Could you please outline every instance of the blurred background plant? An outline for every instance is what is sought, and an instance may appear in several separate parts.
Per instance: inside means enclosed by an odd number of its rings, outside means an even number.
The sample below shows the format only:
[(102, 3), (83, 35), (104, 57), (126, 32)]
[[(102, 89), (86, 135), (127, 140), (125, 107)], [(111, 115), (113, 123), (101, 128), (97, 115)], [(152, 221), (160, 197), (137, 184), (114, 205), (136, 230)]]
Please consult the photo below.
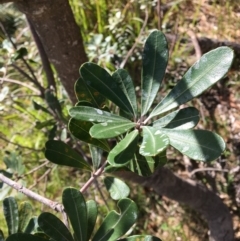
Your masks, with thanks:
[[(77, 150), (83, 152), (86, 159), (89, 157), (88, 150), (84, 144), (77, 142), (69, 133), (66, 126), (67, 110), (71, 104), (67, 97), (66, 93), (57, 78), (56, 72), (52, 66), (56, 89), (49, 89), (48, 81), (40, 60), (39, 54), (31, 35), (25, 17), (10, 3), (0, 5), (0, 128), (0, 144), (2, 151), (0, 155), (0, 168), (2, 172), (7, 172), (19, 182), (23, 182), (35, 190), (51, 199), (57, 200), (61, 195), (62, 187), (69, 185), (80, 185), (88, 179), (88, 175), (77, 172), (73, 169), (69, 170), (49, 163), (44, 158), (43, 149), (46, 141), (53, 138), (72, 143)], [(121, 66), (128, 70), (136, 85), (136, 90), (139, 90), (142, 52), (143, 43), (150, 30), (157, 28), (161, 30), (170, 37), (170, 60), (159, 99), (174, 86), (187, 69), (198, 57), (199, 45), (195, 38), (206, 37), (210, 39), (225, 41), (238, 42), (240, 38), (240, 7), (238, 1), (210, 0), (126, 0), (122, 1), (114, 0), (69, 0), (76, 20), (81, 30), (89, 60), (97, 63), (111, 72)], [(197, 180), (218, 193), (232, 211), (236, 236), (240, 238), (239, 216), (240, 198), (240, 174), (238, 169), (240, 153), (240, 122), (239, 111), (240, 69), (238, 64), (218, 85), (202, 96), (200, 100), (192, 100), (192, 105), (196, 106), (201, 112), (201, 122), (199, 126), (216, 131), (223, 136), (227, 144), (227, 149), (220, 159), (212, 163), (197, 163), (181, 156), (171, 149), (168, 154), (169, 160), (167, 166), (173, 170), (182, 177)], [(153, 234), (167, 241), (174, 240), (206, 240), (207, 234), (207, 227), (205, 222), (191, 210), (162, 196), (162, 199), (145, 189), (132, 185), (131, 198), (137, 202), (140, 207), (140, 220), (137, 232), (143, 233), (147, 230)], [(94, 197), (102, 207), (100, 209), (103, 215), (107, 212), (101, 195), (96, 189), (91, 188), (87, 195)], [(8, 194), (16, 194), (11, 188), (4, 187), (0, 192), (1, 200)], [(17, 199), (25, 199), (23, 195), (17, 194)], [(38, 209), (39, 205), (34, 203), (34, 211)], [(0, 223), (5, 222), (0, 218)]]

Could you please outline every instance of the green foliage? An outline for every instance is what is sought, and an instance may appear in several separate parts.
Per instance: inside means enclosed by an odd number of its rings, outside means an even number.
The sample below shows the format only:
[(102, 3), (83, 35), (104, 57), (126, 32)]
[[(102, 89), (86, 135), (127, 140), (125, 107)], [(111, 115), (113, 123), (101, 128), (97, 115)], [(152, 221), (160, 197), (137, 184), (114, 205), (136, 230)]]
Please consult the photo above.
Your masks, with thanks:
[[(222, 138), (218, 135), (209, 131), (201, 130), (192, 130), (197, 124), (199, 120), (199, 111), (192, 107), (185, 108), (161, 115), (191, 100), (196, 97), (223, 77), (229, 69), (233, 60), (233, 51), (227, 47), (221, 47), (206, 54), (190, 68), (179, 82), (168, 94), (162, 101), (155, 106), (153, 104), (165, 73), (168, 59), (168, 49), (166, 40), (164, 34), (159, 31), (153, 31), (147, 39), (144, 47), (143, 58), (142, 76), (141, 97), (141, 110), (139, 111), (134, 86), (131, 78), (125, 70), (120, 69), (114, 72), (112, 76), (105, 70), (96, 64), (90, 63), (83, 64), (80, 69), (80, 73), (88, 88), (84, 87), (86, 93), (81, 96), (92, 96), (95, 91), (116, 105), (116, 107), (107, 109), (104, 107), (77, 106), (70, 109), (69, 113), (72, 118), (71, 121), (76, 120), (90, 122), (89, 131), (90, 136), (95, 139), (106, 139), (117, 137), (117, 143), (108, 154), (107, 160), (110, 165), (117, 167), (124, 166), (133, 171), (141, 175), (148, 175), (152, 173), (159, 163), (165, 163), (158, 158), (164, 158), (162, 154), (165, 153), (166, 148), (170, 145), (183, 154), (195, 160), (207, 161), (211, 161), (217, 158), (225, 150), (225, 144)], [(76, 93), (81, 92), (78, 86)], [(88, 143), (93, 144), (90, 140)], [(91, 95), (89, 91), (93, 91)], [(85, 140), (90, 139), (89, 136)]]
[[(18, 226), (14, 223), (15, 230), (12, 230), (12, 225), (10, 235), (5, 241), (37, 241), (52, 240), (59, 241), (57, 240), (74, 241), (86, 241), (90, 240), (97, 241), (101, 240), (108, 241), (112, 241), (119, 240), (132, 226), (136, 222), (138, 210), (136, 205), (132, 200), (125, 198), (120, 199), (117, 204), (119, 208), (120, 212), (112, 211), (109, 212), (98, 229), (93, 233), (98, 213), (96, 202), (92, 200), (86, 202), (81, 192), (73, 188), (67, 188), (63, 191), (62, 200), (66, 214), (68, 215), (73, 231), (73, 235), (71, 232), (59, 218), (52, 214), (47, 212), (41, 213), (38, 218), (38, 226), (42, 233), (36, 232), (33, 234), (17, 232)], [(147, 235), (139, 235), (135, 236), (129, 237), (131, 241), (140, 239), (141, 240), (148, 240), (147, 238), (154, 241), (161, 241), (158, 238)], [(17, 213), (15, 211), (11, 218), (7, 217), (10, 223), (16, 220)], [(14, 210), (6, 209), (9, 213), (18, 209), (14, 200)], [(108, 179), (108, 182), (114, 183), (114, 179)], [(9, 198), (6, 202), (10, 200), (13, 202), (14, 198)]]

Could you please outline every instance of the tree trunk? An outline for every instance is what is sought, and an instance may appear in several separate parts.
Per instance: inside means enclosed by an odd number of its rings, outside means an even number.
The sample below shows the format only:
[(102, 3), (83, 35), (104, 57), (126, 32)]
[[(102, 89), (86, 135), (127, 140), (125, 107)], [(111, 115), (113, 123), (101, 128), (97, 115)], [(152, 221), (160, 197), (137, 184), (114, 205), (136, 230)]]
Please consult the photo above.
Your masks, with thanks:
[(33, 25), (42, 42), (50, 61), (55, 67), (59, 77), (70, 98), (73, 103), (77, 102), (74, 90), (75, 81), (79, 78), (79, 74), (78, 70), (81, 64), (88, 61), (84, 48), (80, 30), (76, 23), (68, 1), (66, 0), (21, 0), (14, 3), (20, 11), (24, 13)]
[(160, 168), (155, 171), (153, 175), (149, 177), (141, 177), (134, 173), (130, 172), (117, 172), (116, 175), (126, 180), (131, 181), (146, 187), (151, 188), (159, 195), (163, 195), (171, 199), (187, 205), (199, 212), (204, 216), (208, 223), (210, 231), (210, 241), (230, 241), (234, 240), (234, 236), (232, 220), (231, 216), (227, 207), (222, 201), (215, 193), (196, 183), (192, 181), (186, 181), (178, 177), (172, 173), (169, 169), (165, 168)]

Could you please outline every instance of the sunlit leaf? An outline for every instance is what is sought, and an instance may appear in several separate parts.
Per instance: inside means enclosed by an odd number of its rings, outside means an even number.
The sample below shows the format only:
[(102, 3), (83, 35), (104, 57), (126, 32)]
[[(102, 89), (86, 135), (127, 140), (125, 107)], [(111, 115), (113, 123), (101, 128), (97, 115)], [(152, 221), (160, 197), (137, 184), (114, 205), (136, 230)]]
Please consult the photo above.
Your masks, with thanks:
[(110, 148), (106, 140), (101, 140), (91, 137), (90, 133), (89, 135), (90, 128), (94, 125), (90, 122), (89, 122), (73, 119), (75, 118), (71, 118), (69, 121), (69, 122), (68, 126), (71, 133), (73, 135), (80, 140), (92, 145), (99, 147), (104, 150), (108, 152), (110, 151)]
[(117, 200), (122, 199), (128, 197), (130, 190), (128, 186), (124, 182), (117, 178), (113, 177), (105, 177), (104, 180), (105, 185), (107, 189), (110, 194), (110, 195), (113, 200)]
[(125, 94), (128, 99), (128, 100), (132, 107), (133, 112), (135, 117), (137, 116), (137, 106), (136, 95), (134, 85), (132, 81), (131, 77), (126, 70), (122, 69), (117, 69), (113, 74), (112, 76), (118, 84), (119, 86)]
[(225, 144), (222, 138), (218, 135), (212, 132), (205, 130), (179, 130), (165, 129), (163, 128), (158, 131), (159, 135), (164, 134), (168, 136), (170, 141), (170, 145), (171, 145), (183, 154), (195, 160), (208, 161), (212, 161), (220, 156), (225, 149)]
[(156, 106), (150, 114), (149, 119), (154, 116), (161, 114), (187, 102), (200, 94), (218, 81), (225, 76), (231, 66), (233, 60), (234, 54), (232, 49), (228, 47), (220, 47), (203, 55), (200, 60), (195, 63), (186, 73), (183, 77), (164, 99)]
[(125, 165), (133, 158), (135, 150), (136, 150), (138, 142), (139, 137), (138, 130), (134, 130), (131, 132), (122, 139), (110, 152), (107, 158), (108, 162), (113, 166), (121, 166)]
[(189, 107), (178, 110), (177, 110), (153, 122), (153, 127), (157, 128), (161, 128), (163, 127), (171, 129), (189, 129), (195, 127), (199, 121), (200, 117), (199, 114), (199, 112), (196, 108), (192, 107)]
[(93, 125), (90, 130), (90, 135), (94, 138), (103, 139), (112, 138), (120, 135), (126, 132), (132, 128), (135, 127), (136, 124), (132, 122), (128, 121), (130, 122), (114, 122), (110, 123), (106, 122), (98, 124)]
[(85, 80), (84, 79), (80, 77), (76, 82), (75, 85), (75, 92), (77, 97), (79, 101), (86, 101), (92, 103), (93, 106), (99, 108), (101, 108), (104, 104), (106, 100), (107, 99), (96, 90), (92, 88), (90, 87), (92, 86), (87, 85)]
[(168, 46), (167, 41), (163, 33), (159, 31), (155, 30), (148, 37), (145, 44), (143, 53), (142, 74), (142, 87), (141, 98), (142, 116), (145, 115), (151, 106), (158, 91), (164, 76), (167, 65), (168, 59)]
[(69, 241), (73, 241), (73, 238), (70, 232), (62, 221), (54, 215), (50, 213), (44, 212), (43, 214), (42, 212), (38, 218), (38, 222), (39, 226), (44, 233), (54, 240)]
[(16, 233), (17, 233), (19, 224), (18, 207), (17, 203), (14, 197), (8, 197), (3, 200), (3, 211), (7, 225), (8, 229), (8, 234), (10, 235)]
[(66, 144), (60, 141), (52, 140), (50, 140), (46, 142), (46, 144), (45, 157), (50, 161), (54, 163), (59, 165), (63, 165), (73, 167), (75, 167), (89, 171), (91, 171), (91, 168), (89, 164), (76, 152)]
[(169, 140), (167, 135), (163, 134), (160, 135), (155, 133), (159, 131), (156, 128), (147, 126), (143, 126), (142, 129), (143, 138), (142, 142), (140, 146), (140, 154), (144, 156), (155, 156), (159, 153), (165, 150), (168, 146), (169, 144)]
[(110, 241), (115, 241), (120, 237), (126, 233), (136, 221), (137, 217), (137, 212), (138, 212), (136, 204), (131, 200), (129, 199), (122, 199), (118, 202), (118, 206), (120, 210), (120, 213), (114, 212), (116, 211), (111, 211), (106, 217), (98, 230), (92, 240), (93, 241), (105, 240)]
[(113, 114), (109, 112), (105, 111), (95, 108), (83, 106), (78, 106), (70, 109), (69, 112), (70, 116), (78, 120), (86, 121), (91, 122), (100, 122), (98, 123), (107, 122), (117, 122), (121, 121), (124, 122), (129, 122), (129, 120), (125, 118), (118, 115)]
[(118, 86), (118, 85), (112, 76), (104, 69), (97, 65), (93, 63), (86, 63), (82, 65), (80, 69), (80, 73), (83, 78), (89, 86), (95, 89), (122, 109), (126, 111), (126, 112), (133, 113), (133, 110), (131, 105), (128, 99), (122, 90)]
[(87, 227), (88, 225), (87, 209), (84, 197), (80, 191), (74, 188), (66, 188), (63, 192), (62, 199), (62, 203), (63, 201), (64, 208), (70, 220), (72, 227), (74, 231), (74, 235), (78, 241), (87, 241), (88, 229)]
[(92, 163), (95, 171), (96, 170), (99, 168), (99, 167), (101, 163), (102, 157), (102, 151), (103, 153), (102, 149), (99, 148), (93, 145), (89, 145), (89, 147), (92, 159)]

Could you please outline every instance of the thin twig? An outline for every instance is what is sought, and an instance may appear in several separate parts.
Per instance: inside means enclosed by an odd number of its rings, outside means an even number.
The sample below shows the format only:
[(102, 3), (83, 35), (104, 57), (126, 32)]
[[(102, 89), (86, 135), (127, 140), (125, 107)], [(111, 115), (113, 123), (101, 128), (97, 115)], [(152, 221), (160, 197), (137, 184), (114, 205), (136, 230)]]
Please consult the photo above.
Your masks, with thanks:
[(188, 30), (187, 33), (190, 37), (194, 47), (196, 55), (197, 60), (201, 58), (202, 54), (201, 49), (198, 42), (196, 35), (192, 30)]
[(41, 97), (44, 98), (44, 93), (45, 89), (42, 87), (38, 81), (34, 81), (36, 80), (34, 79), (30, 76), (24, 71), (14, 63), (10, 64), (21, 74), (25, 77), (31, 82), (37, 86), (41, 93)]
[(81, 193), (84, 193), (94, 181), (95, 179), (101, 175), (104, 170), (105, 167), (107, 163), (107, 161), (94, 173), (93, 173), (91, 177), (84, 185), (80, 190)]
[(162, 26), (161, 19), (161, 0), (158, 0), (157, 6), (158, 20), (158, 30), (162, 31), (161, 30), (162, 28), (161, 24)]
[(14, 181), (13, 181), (2, 174), (0, 172), (0, 180), (13, 188), (18, 191), (33, 199), (42, 203), (49, 207), (58, 212), (63, 212), (63, 205), (58, 203), (59, 202), (53, 202), (53, 201), (42, 196), (24, 187), (20, 184)]
[(37, 89), (31, 86), (30, 85), (20, 81), (7, 78), (0, 78), (0, 81), (14, 83), (25, 87), (33, 91), (39, 95), (40, 93), (41, 92)]
[(192, 177), (195, 173), (200, 172), (212, 171), (225, 172), (229, 172), (229, 170), (225, 169), (221, 169), (215, 168), (207, 167), (205, 168), (200, 168), (196, 169), (189, 173), (189, 176)]
[(35, 172), (41, 168), (47, 165), (48, 163), (49, 165), (49, 161), (48, 160), (46, 161), (40, 165), (34, 168), (28, 172), (23, 175), (22, 175), (17, 178), (22, 178), (26, 176)]
[[(42, 95), (43, 98), (44, 96), (44, 89), (38, 81), (35, 75), (33, 70), (29, 64), (27, 62), (24, 57), (20, 57), (20, 58), (23, 62), (29, 71), (31, 73), (32, 77), (27, 74), (26, 72), (21, 69), (16, 65), (13, 63), (12, 62), (12, 66), (17, 69), (20, 73), (26, 77), (33, 83), (38, 87)], [(6, 30), (3, 24), (0, 21), (0, 26), (2, 30), (8, 39), (11, 43), (15, 50), (17, 50), (17, 45), (13, 42), (11, 37)]]
[(10, 141), (2, 136), (0, 134), (0, 139), (4, 140), (4, 141), (17, 146), (21, 148), (26, 148), (24, 149), (32, 150), (38, 152), (43, 150), (40, 149), (35, 149), (30, 147), (24, 146), (14, 142)]
[(106, 199), (105, 198), (102, 192), (102, 190), (99, 186), (98, 180), (96, 179), (95, 178), (94, 183), (98, 191), (99, 192), (102, 199), (105, 204), (105, 205), (109, 211), (109, 206)]
[(50, 167), (43, 175), (34, 182), (35, 183), (30, 186), (29, 187), (30, 190), (34, 187), (43, 179), (47, 176), (49, 175), (52, 170)]
[(27, 16), (27, 21), (31, 32), (37, 47), (42, 61), (44, 71), (45, 71), (48, 83), (48, 87), (49, 89), (52, 85), (56, 93), (56, 84), (53, 73), (49, 60), (43, 45), (40, 38), (35, 29), (34, 26), (29, 18)]
[(146, 26), (148, 21), (148, 11), (146, 7), (145, 12), (145, 19), (142, 27), (138, 36), (135, 41), (135, 42), (132, 47), (128, 52), (124, 60), (121, 62), (120, 67), (121, 68), (123, 68), (128, 60), (130, 56), (131, 56), (139, 41), (140, 37), (141, 37)]

